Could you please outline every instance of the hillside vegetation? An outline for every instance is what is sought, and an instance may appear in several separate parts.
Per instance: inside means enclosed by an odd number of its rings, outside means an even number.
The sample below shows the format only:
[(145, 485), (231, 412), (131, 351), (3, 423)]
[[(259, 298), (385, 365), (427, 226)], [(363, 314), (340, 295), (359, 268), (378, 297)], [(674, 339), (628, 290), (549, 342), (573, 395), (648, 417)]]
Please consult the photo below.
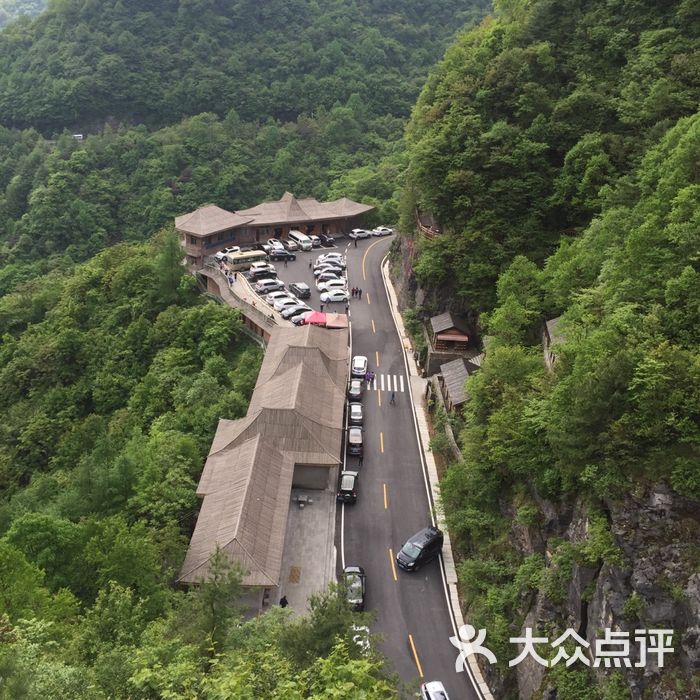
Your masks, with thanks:
[(606, 185), (613, 184), (634, 168), (643, 154), (679, 117), (694, 113), (700, 98), (700, 13), (695, 2), (617, 1), (605, 4), (568, 0), (557, 2), (500, 2), (501, 16), (461, 35), (431, 76), (420, 97), (408, 130), (410, 199), (414, 206), (435, 216), (449, 235), (426, 247), (415, 271), (428, 288), (453, 285), (461, 309), (481, 311), (492, 309), (496, 299), (496, 277), (520, 253), (541, 264), (562, 237), (579, 234), (600, 209)]
[(237, 311), (202, 299), (182, 269), (180, 246), (175, 237), (160, 237), (150, 244), (114, 246), (70, 274), (53, 273), (0, 301), (0, 426), (0, 699), (98, 700), (102, 698), (241, 697), (243, 691), (271, 698), (329, 697), (350, 680), (370, 698), (394, 698), (393, 684), (382, 676), (378, 658), (362, 656), (352, 637), (353, 616), (343, 598), (330, 594), (316, 599), (310, 619), (291, 623), (282, 612), (244, 624), (236, 607), (240, 574), (219, 562), (210, 582), (186, 593), (173, 586), (198, 509), (194, 489), (218, 419), (244, 416), (257, 375), (261, 352), (243, 333)]
[(0, 30), (14, 20), (22, 16), (33, 17), (43, 11), (46, 7), (46, 0), (0, 0)]
[(320, 4), (306, 0), (282, 0), (223, 2), (216, 0), (110, 0), (102, 2), (53, 1), (48, 10), (29, 27), (24, 24), (9, 27), (0, 36), (0, 124), (12, 127), (31, 127), (50, 132), (100, 126), (109, 118), (161, 126), (201, 112), (224, 114), (234, 107), (245, 121), (276, 119), (293, 122), (301, 113), (311, 114), (357, 94), (370, 112), (377, 115), (407, 115), (428, 69), (440, 55), (446, 38), (475, 14), (478, 2), (466, 6), (454, 0), (439, 0), (428, 5), (417, 0), (376, 2), (361, 0), (351, 3), (335, 0)]
[[(396, 193), (404, 166), (402, 136), (405, 120), (429, 68), (464, 21), (479, 16), (485, 3), (475, 0), (466, 7), (452, 0), (431, 3), (333, 3), (322, 6), (303, 0), (286, 3), (224, 3), (126, 2), (86, 3), (69, 0), (52, 3), (50, 10), (33, 22), (21, 21), (0, 34), (0, 296), (20, 282), (57, 267), (67, 269), (119, 240), (143, 240), (179, 215), (209, 201), (233, 209), (280, 197), (285, 190), (322, 199), (346, 196), (375, 204), (385, 221), (397, 219)], [(70, 132), (85, 132), (82, 144), (69, 137)]]
[[(467, 381), (469, 400), (457, 425), (464, 460), (448, 466), (442, 485), (443, 504), (459, 558), (458, 573), (469, 622), (488, 631), (488, 646), (498, 653), (500, 668), (488, 670), (497, 697), (555, 696), (562, 700), (616, 700), (647, 697), (680, 698), (698, 694), (696, 640), (700, 519), (700, 277), (697, 260), (700, 249), (700, 80), (700, 15), (694, 3), (601, 3), (499, 2), (500, 14), (459, 37), (426, 83), (408, 130), (408, 169), (403, 218), (409, 227), (416, 209), (436, 217), (444, 233), (431, 241), (417, 240), (414, 270), (426, 299), (424, 312), (442, 310), (444, 303), (476, 319), (487, 350), (481, 369)], [(527, 625), (552, 640), (571, 627), (592, 642), (607, 627), (630, 632), (644, 626), (674, 629), (675, 654), (664, 669), (589, 670), (579, 665), (545, 670), (534, 662), (509, 670), (506, 660), (514, 657), (510, 636), (520, 636)], [(545, 366), (542, 344), (543, 322), (559, 316), (553, 369)]]

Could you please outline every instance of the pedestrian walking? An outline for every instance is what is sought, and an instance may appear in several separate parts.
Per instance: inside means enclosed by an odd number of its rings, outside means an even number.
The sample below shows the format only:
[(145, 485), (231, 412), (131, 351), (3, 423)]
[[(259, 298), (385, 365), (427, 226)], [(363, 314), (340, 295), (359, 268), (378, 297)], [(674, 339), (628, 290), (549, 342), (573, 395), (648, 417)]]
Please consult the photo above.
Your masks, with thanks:
[(390, 402), (391, 404), (395, 404), (395, 391), (392, 391), (391, 393)]
[(280, 607), (285, 608), (289, 605), (288, 601), (286, 596), (282, 596), (282, 597), (279, 602)]
[(288, 261), (286, 258), (284, 261), (284, 266), (286, 269), (288, 265)]
[(358, 466), (361, 467), (362, 467), (363, 463), (363, 455), (360, 455), (359, 458)]
[(349, 312), (349, 304), (346, 300), (345, 307), (346, 316)]
[(357, 247), (357, 238), (355, 238), (354, 242), (354, 246)]
[(370, 381), (370, 373), (368, 369), (365, 374), (365, 380), (368, 384)]
[(324, 310), (324, 305), (322, 302), (320, 305), (320, 312), (323, 312)]
[(233, 275), (233, 277), (234, 283), (237, 279), (237, 272), (234, 272)]
[(308, 266), (310, 270), (312, 267), (312, 261), (313, 260), (309, 259), (309, 264)]
[(358, 292), (358, 296), (361, 300), (362, 296), (362, 289), (360, 288), (358, 288), (357, 294)]

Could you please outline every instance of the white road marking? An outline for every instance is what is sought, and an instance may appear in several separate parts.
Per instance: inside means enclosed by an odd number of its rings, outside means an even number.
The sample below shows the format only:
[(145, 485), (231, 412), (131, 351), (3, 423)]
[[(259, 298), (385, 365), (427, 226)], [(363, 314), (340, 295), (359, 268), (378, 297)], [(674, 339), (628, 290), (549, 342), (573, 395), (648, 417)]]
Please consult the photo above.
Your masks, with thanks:
[(403, 375), (399, 375), (400, 383), (400, 391), (403, 392), (404, 392), (404, 380)]

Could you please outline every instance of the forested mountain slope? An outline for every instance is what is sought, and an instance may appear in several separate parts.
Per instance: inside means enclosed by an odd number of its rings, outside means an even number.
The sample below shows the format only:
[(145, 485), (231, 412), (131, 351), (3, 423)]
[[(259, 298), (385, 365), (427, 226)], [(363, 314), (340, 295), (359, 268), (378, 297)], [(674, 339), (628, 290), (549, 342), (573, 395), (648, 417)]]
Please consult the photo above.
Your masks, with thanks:
[(278, 613), (242, 626), (236, 607), (239, 575), (220, 562), (211, 582), (185, 594), (173, 586), (196, 514), (195, 486), (218, 419), (244, 416), (259, 367), (260, 349), (244, 335), (237, 311), (203, 299), (181, 265), (181, 249), (175, 236), (147, 244), (114, 246), (70, 274), (53, 273), (0, 300), (0, 610), (0, 699), (100, 700), (104, 698), (237, 697), (244, 691), (282, 700), (292, 697), (330, 697), (350, 679), (372, 699), (395, 697), (394, 686), (382, 677), (379, 659), (362, 656), (351, 638), (354, 618), (343, 598), (328, 596), (316, 601), (312, 617), (294, 623)]
[(45, 0), (0, 0), (0, 29), (8, 24), (15, 19), (24, 16), (32, 17), (38, 14), (44, 10), (46, 6)]
[[(597, 685), (591, 685), (585, 670), (556, 668), (548, 674), (534, 662), (517, 667), (517, 679), (521, 698), (541, 685), (559, 688), (559, 698), (583, 699), (640, 697), (685, 698), (682, 688), (697, 688), (698, 577), (700, 519), (700, 275), (696, 266), (700, 243), (700, 174), (696, 164), (700, 145), (700, 114), (682, 120), (645, 156), (634, 178), (609, 192), (600, 215), (576, 241), (563, 243), (542, 270), (521, 255), (499, 279), (497, 291), (498, 305), (487, 321), (492, 337), (481, 372), (468, 382), (466, 425), (461, 436), (466, 461), (451, 466), (442, 485), (449, 521), (463, 558), (459, 569), (470, 621), (491, 631), (490, 640), (507, 657), (507, 636), (535, 623), (553, 640), (567, 628), (587, 631), (591, 642), (605, 629), (666, 628), (675, 630), (676, 652), (663, 670), (624, 670), (624, 680), (604, 669), (597, 671)], [(543, 316), (550, 315), (562, 311), (554, 372), (546, 370), (538, 340)], [(505, 681), (515, 698), (513, 677)]]
[(700, 11), (696, 2), (616, 1), (604, 4), (579, 0), (549, 1), (499, 3), (503, 13), (460, 37), (431, 76), (420, 97), (409, 127), (409, 181), (415, 206), (434, 215), (449, 234), (427, 247), (415, 271), (428, 287), (453, 282), (459, 307), (482, 312), (494, 306), (496, 276), (520, 252), (541, 263), (564, 235), (576, 235), (601, 206), (600, 192), (636, 165), (642, 153), (680, 117), (695, 112), (700, 98)]
[(0, 123), (5, 126), (38, 128), (42, 131), (81, 130), (90, 126), (100, 127), (107, 118), (158, 125), (168, 124), (201, 112), (225, 113), (234, 107), (245, 121), (271, 118), (290, 121), (358, 94), (371, 113), (406, 116), (428, 69), (440, 55), (446, 39), (475, 14), (478, 3), (463, 4), (454, 0), (438, 0), (432, 3), (360, 0), (350, 3), (340, 0), (318, 3), (307, 0), (150, 0), (108, 0), (100, 3), (57, 0), (31, 25), (10, 26), (0, 37)]
[[(386, 221), (396, 220), (395, 195), (404, 166), (401, 140), (406, 117), (431, 64), (464, 21), (480, 16), (486, 2), (442, 0), (427, 7), (422, 3), (332, 2), (321, 5), (303, 0), (282, 3), (132, 2), (87, 3), (68, 0), (52, 4), (50, 10), (34, 22), (20, 21), (0, 37), (0, 296), (21, 281), (58, 267), (66, 268), (123, 239), (142, 240), (183, 212), (210, 201), (229, 208), (248, 207), (287, 191), (320, 199), (347, 196), (375, 204)], [(74, 131), (85, 132), (86, 140), (78, 144), (67, 135)], [(39, 131), (65, 131), (59, 139), (50, 139)]]
[[(405, 240), (402, 246), (415, 252), (415, 274), (428, 312), (450, 308), (471, 313), (485, 339), (485, 361), (469, 381), (459, 440), (464, 460), (448, 466), (440, 490), (459, 560), (458, 571), (468, 621), (488, 631), (487, 645), (497, 653), (500, 665), (487, 669), (496, 696), (506, 698), (544, 697), (571, 700), (671, 699), (699, 695), (700, 533), (700, 214), (699, 12), (695, 2), (534, 3), (500, 3), (501, 14), (460, 37), (425, 86), (409, 128), (409, 168), (403, 214), (407, 227), (417, 209), (437, 216), (444, 232), (431, 240)], [(633, 634), (635, 629), (672, 629), (674, 650), (661, 670), (648, 660), (645, 668), (588, 668), (580, 664), (545, 667), (530, 659), (510, 669), (515, 647), (508, 640), (528, 627), (552, 641), (570, 627), (592, 645), (610, 628)], [(542, 343), (544, 321), (558, 317), (553, 366), (546, 366)], [(553, 647), (542, 644), (538, 652), (551, 660)], [(632, 641), (633, 664), (639, 652)]]

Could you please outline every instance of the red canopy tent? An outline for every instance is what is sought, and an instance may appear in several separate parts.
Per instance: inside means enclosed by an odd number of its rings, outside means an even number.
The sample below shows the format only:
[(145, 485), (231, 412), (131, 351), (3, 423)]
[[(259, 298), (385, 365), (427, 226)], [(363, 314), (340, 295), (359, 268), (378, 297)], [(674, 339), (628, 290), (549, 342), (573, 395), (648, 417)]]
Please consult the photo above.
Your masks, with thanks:
[(326, 326), (326, 313), (315, 311), (307, 317), (304, 321), (305, 325), (313, 325)]

